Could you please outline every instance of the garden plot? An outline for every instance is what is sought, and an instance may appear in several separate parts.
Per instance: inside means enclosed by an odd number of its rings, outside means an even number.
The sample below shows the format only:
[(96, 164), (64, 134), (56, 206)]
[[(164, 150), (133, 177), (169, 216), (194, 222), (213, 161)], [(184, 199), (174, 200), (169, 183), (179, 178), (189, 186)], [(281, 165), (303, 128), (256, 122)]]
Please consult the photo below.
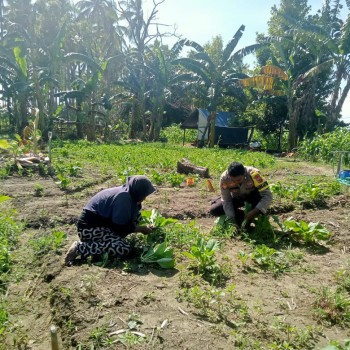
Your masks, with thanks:
[[(350, 279), (349, 258), (349, 190), (323, 198), (321, 207), (314, 205), (289, 184), (280, 187), (271, 211), (282, 223), (292, 216), (295, 221), (318, 222), (332, 234), (330, 241), (308, 244), (302, 240), (294, 240), (288, 235), (284, 238), (268, 236), (269, 228), (260, 234), (234, 232), (233, 228), (214, 226), (215, 218), (208, 217), (208, 207), (215, 194), (206, 190), (205, 180), (198, 178), (194, 187), (158, 185), (158, 192), (145, 201), (144, 210), (156, 209), (164, 218), (178, 219), (177, 223), (164, 227), (168, 242), (173, 246), (176, 264), (174, 269), (163, 269), (156, 264), (141, 264), (143, 237), (135, 235), (132, 239), (137, 251), (130, 259), (121, 261), (112, 258), (62, 267), (63, 255), (76, 237), (74, 224), (83, 206), (92, 194), (114, 184), (101, 178), (70, 191), (63, 190), (50, 178), (34, 176), (30, 177), (11, 176), (1, 182), (1, 193), (12, 197), (11, 205), (17, 208), (18, 219), (26, 223), (17, 248), (13, 253), (14, 267), (4, 300), (10, 323), (4, 334), (3, 349), (20, 348), (46, 350), (50, 348), (49, 328), (54, 323), (58, 328), (62, 349), (111, 349), (120, 348), (143, 349), (195, 349), (203, 346), (209, 349), (321, 349), (333, 340), (342, 343), (350, 336), (348, 328), (350, 307), (349, 292)], [(331, 170), (298, 162), (297, 169), (290, 163), (301, 180), (305, 176), (311, 179), (321, 171), (331, 179)], [(282, 168), (266, 171), (270, 183), (277, 184), (291, 172), (288, 161)], [(307, 181), (302, 189), (310, 197), (321, 188)], [(275, 230), (280, 230), (271, 216), (270, 221)], [(219, 178), (214, 178), (213, 185), (217, 184)]]

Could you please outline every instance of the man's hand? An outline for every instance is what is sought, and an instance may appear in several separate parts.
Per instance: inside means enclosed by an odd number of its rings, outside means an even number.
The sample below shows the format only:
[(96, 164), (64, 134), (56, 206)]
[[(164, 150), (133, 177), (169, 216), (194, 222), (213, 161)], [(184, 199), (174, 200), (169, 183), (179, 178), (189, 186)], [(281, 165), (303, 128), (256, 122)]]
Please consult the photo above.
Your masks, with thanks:
[(242, 222), (242, 227), (244, 222), (246, 226), (248, 224), (256, 217), (260, 214), (260, 213), (259, 209), (253, 208), (255, 209), (253, 209), (246, 214), (245, 217), (243, 224)]

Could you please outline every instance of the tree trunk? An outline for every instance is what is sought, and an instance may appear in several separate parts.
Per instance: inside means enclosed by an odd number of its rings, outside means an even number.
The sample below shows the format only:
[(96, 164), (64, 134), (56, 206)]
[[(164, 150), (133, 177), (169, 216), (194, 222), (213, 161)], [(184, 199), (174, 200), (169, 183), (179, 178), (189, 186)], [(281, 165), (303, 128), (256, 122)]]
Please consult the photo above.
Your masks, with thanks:
[(135, 97), (133, 101), (132, 110), (129, 115), (129, 123), (128, 138), (130, 139), (134, 139), (136, 136), (136, 123), (140, 110), (139, 106), (139, 102), (137, 98)]
[(213, 148), (214, 147), (215, 139), (215, 126), (216, 116), (216, 112), (211, 112), (210, 115), (210, 124), (209, 141), (209, 148)]
[(190, 174), (190, 173), (194, 174), (198, 174), (200, 177), (205, 178), (209, 178), (209, 169), (205, 167), (199, 166), (197, 166), (191, 163), (188, 159), (184, 158), (182, 160), (177, 162), (177, 172), (181, 174)]

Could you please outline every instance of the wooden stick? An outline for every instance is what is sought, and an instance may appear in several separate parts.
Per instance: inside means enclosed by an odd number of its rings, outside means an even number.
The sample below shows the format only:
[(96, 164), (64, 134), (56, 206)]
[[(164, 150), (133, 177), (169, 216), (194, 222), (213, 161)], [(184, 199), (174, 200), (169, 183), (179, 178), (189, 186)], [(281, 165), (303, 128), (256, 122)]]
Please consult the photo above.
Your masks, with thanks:
[(54, 350), (59, 350), (58, 339), (57, 330), (56, 326), (52, 325), (50, 328), (51, 340), (51, 349)]

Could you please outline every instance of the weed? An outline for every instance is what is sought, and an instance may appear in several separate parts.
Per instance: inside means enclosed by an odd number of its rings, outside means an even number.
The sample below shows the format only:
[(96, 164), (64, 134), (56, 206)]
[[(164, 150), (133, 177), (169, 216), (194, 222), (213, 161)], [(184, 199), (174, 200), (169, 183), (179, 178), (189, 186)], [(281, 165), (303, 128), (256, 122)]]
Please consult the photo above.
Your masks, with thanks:
[(5, 330), (8, 323), (8, 313), (6, 309), (5, 303), (1, 302), (0, 303), (0, 335), (4, 333)]
[(85, 291), (90, 298), (95, 296), (97, 291), (99, 275), (93, 274), (95, 273), (91, 273), (86, 275), (85, 275), (83, 279), (83, 287)]
[(219, 289), (212, 287), (207, 287), (203, 288), (199, 286), (195, 286), (188, 289), (182, 289), (178, 294), (178, 301), (186, 301), (191, 304), (196, 308), (200, 310), (201, 314), (213, 322), (222, 322), (222, 321), (231, 327), (238, 327), (244, 324), (250, 320), (250, 316), (246, 304), (238, 301), (238, 299), (235, 293), (235, 286), (233, 284), (223, 289)]
[(89, 338), (92, 339), (93, 345), (98, 347), (103, 346), (106, 340), (108, 340), (108, 330), (106, 326), (101, 326), (92, 330)]
[(350, 350), (350, 340), (346, 340), (343, 345), (338, 341), (331, 341), (330, 344), (325, 347), (319, 350)]
[(275, 349), (279, 350), (290, 349), (290, 350), (299, 349), (311, 350), (315, 349), (315, 345), (318, 335), (322, 333), (318, 327), (307, 326), (301, 329), (295, 326), (288, 323), (283, 322), (279, 320), (275, 320), (271, 327), (279, 332), (275, 334), (275, 340), (266, 347), (266, 349)]
[(251, 255), (246, 253), (243, 251), (239, 251), (238, 255), (237, 253), (237, 258), (240, 260), (243, 270), (246, 270), (247, 266), (247, 261), (250, 259)]
[(336, 276), (337, 283), (338, 283), (340, 287), (349, 293), (350, 293), (350, 274), (349, 270), (344, 269), (340, 269), (342, 270), (337, 271)]
[(131, 332), (125, 332), (125, 333), (118, 335), (118, 338), (119, 342), (123, 344), (128, 348), (131, 346), (137, 345), (141, 344), (144, 340), (143, 337), (140, 336)]
[(177, 173), (178, 172), (173, 172), (171, 173), (170, 173), (165, 176), (166, 180), (166, 182), (170, 184), (173, 187), (178, 187), (185, 181), (186, 177), (185, 175)]
[(213, 228), (211, 229), (210, 233), (212, 236), (216, 236), (224, 238), (230, 238), (238, 233), (238, 229), (236, 225), (232, 223), (232, 221), (225, 215), (221, 216), (215, 220), (215, 224)]
[(79, 162), (77, 162), (74, 164), (70, 163), (68, 166), (68, 170), (69, 176), (73, 177), (77, 177), (81, 171), (82, 170), (81, 166)]
[(265, 245), (260, 245), (255, 247), (255, 248), (251, 255), (252, 260), (263, 270), (272, 272), (275, 277), (288, 270), (289, 270), (289, 265), (285, 258), (283, 253), (275, 250), (274, 248), (270, 248)]
[(65, 241), (67, 237), (66, 233), (62, 231), (54, 231), (50, 234), (46, 234), (43, 236), (38, 238), (34, 238), (30, 239), (29, 243), (33, 250), (34, 250), (35, 256), (41, 256), (46, 254), (51, 251), (56, 252), (65, 245)]
[(44, 188), (41, 184), (37, 183), (36, 185), (35, 183), (34, 190), (34, 196), (37, 197), (42, 197), (44, 192)]
[(333, 325), (338, 324), (342, 326), (346, 326), (350, 325), (350, 299), (348, 294), (343, 291), (339, 288), (333, 290), (328, 287), (323, 287), (318, 293), (317, 299), (314, 304), (315, 308), (316, 306), (315, 312), (317, 319), (323, 323)]

